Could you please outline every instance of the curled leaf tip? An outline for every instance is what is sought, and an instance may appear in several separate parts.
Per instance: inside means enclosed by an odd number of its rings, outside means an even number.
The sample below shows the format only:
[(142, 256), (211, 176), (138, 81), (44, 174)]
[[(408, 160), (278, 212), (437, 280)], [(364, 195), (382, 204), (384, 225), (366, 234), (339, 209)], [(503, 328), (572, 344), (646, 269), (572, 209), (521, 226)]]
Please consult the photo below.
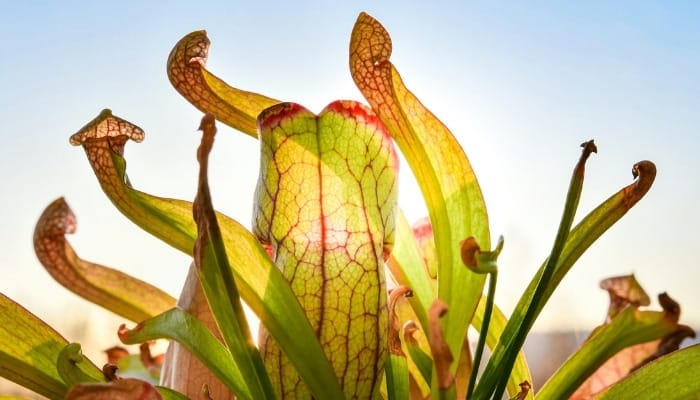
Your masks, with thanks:
[(518, 384), (520, 388), (520, 392), (515, 395), (515, 396), (510, 399), (512, 400), (525, 400), (527, 397), (527, 395), (531, 389), (531, 384), (526, 380)]
[(111, 138), (122, 137), (133, 140), (140, 143), (144, 137), (144, 131), (139, 127), (121, 118), (114, 116), (110, 109), (103, 109), (98, 116), (89, 122), (77, 132), (70, 137), (70, 143), (75, 146), (81, 145), (88, 141), (106, 138)]
[(361, 12), (356, 21), (351, 38), (350, 51), (358, 53), (357, 61), (369, 63), (366, 67), (377, 66), (384, 62), (389, 60), (392, 50), (392, 44), (390, 36), (388, 32), (381, 24), (381, 23), (365, 12)]
[(643, 306), (648, 306), (650, 303), (650, 299), (647, 294), (638, 282), (633, 274), (632, 275), (619, 276), (608, 278), (600, 282), (600, 288), (604, 290), (608, 291), (610, 300), (608, 315), (608, 322), (628, 306), (638, 307)]
[(656, 167), (654, 163), (648, 160), (644, 160), (635, 164), (632, 169), (633, 178), (639, 179), (638, 186), (644, 186), (648, 188), (651, 184), (655, 178), (656, 174)]
[(204, 67), (206, 64), (208, 56), (208, 50), (211, 43), (207, 36), (206, 30), (198, 30), (190, 33), (180, 39), (170, 53), (167, 61), (169, 76), (174, 85), (175, 83), (174, 78), (179, 77), (184, 78), (184, 76), (180, 76), (174, 73), (183, 71), (179, 71), (183, 66)]
[(206, 31), (200, 30), (191, 33), (179, 40), (172, 50), (168, 58), (167, 67), (168, 78), (175, 89), (188, 101), (202, 112), (215, 114), (219, 121), (254, 137), (256, 136), (255, 118), (263, 109), (279, 102), (279, 101), (259, 94), (238, 89), (229, 85), (206, 69), (210, 41), (207, 36)]
[(418, 340), (412, 335), (420, 329), (417, 324), (413, 320), (409, 320), (404, 323), (402, 328), (403, 332), (404, 341), (409, 344), (414, 345), (418, 345)]
[(454, 376), (450, 371), (450, 366), (454, 360), (453, 356), (445, 339), (442, 328), (440, 324), (440, 319), (447, 313), (448, 309), (447, 305), (438, 298), (432, 304), (429, 310), (428, 316), (429, 320), (429, 343), (433, 357), (434, 365), (437, 376), (438, 387), (442, 390), (450, 389), (454, 384), (455, 380)]
[(590, 140), (580, 144), (583, 149), (583, 153), (584, 157), (588, 157), (592, 153), (597, 153), (597, 147), (594, 142), (594, 140)]
[(492, 273), (497, 271), (497, 267), (496, 260), (502, 249), (504, 244), (503, 236), (500, 236), (498, 240), (496, 248), (492, 251), (482, 252), (474, 237), (470, 237), (460, 242), (460, 253), (463, 263), (473, 272), (481, 274)]
[(389, 299), (389, 322), (390, 320), (388, 339), (388, 350), (390, 354), (405, 356), (405, 355), (401, 347), (401, 343), (399, 335), (399, 320), (396, 308), (399, 299), (414, 296), (410, 288), (406, 286), (399, 286), (390, 292)]
[(37, 223), (34, 235), (36, 241), (40, 238), (54, 239), (55, 237), (59, 237), (65, 234), (71, 234), (75, 232), (77, 228), (77, 221), (75, 216), (71, 209), (63, 197), (60, 197), (52, 202), (44, 211), (40, 217)]
[(208, 160), (208, 156), (212, 149), (215, 135), (217, 131), (215, 120), (214, 114), (206, 113), (201, 120), (198, 130), (202, 132), (202, 137), (200, 145), (197, 151), (197, 158), (202, 166), (200, 173), (200, 185), (204, 184), (208, 184), (206, 175)]
[(480, 247), (473, 236), (471, 236), (461, 242), (460, 245), (461, 257), (464, 264), (471, 269), (477, 268), (476, 254), (480, 251)]
[(664, 311), (666, 317), (675, 323), (677, 323), (679, 319), (681, 311), (680, 305), (665, 292), (658, 295), (658, 300)]
[(628, 209), (635, 205), (648, 191), (651, 187), (656, 177), (656, 167), (654, 163), (647, 160), (643, 160), (633, 165), (632, 172), (633, 178), (637, 180), (623, 189), (624, 199), (621, 205), (626, 209)]
[(118, 367), (115, 365), (110, 363), (106, 363), (102, 368), (102, 372), (104, 377), (106, 381), (111, 382), (118, 380), (119, 378), (117, 375)]
[(588, 141), (581, 144), (582, 152), (580, 157), (575, 167), (574, 172), (574, 176), (581, 178), (583, 177), (585, 168), (585, 164), (588, 159), (592, 153), (597, 153), (597, 147), (592, 139)]

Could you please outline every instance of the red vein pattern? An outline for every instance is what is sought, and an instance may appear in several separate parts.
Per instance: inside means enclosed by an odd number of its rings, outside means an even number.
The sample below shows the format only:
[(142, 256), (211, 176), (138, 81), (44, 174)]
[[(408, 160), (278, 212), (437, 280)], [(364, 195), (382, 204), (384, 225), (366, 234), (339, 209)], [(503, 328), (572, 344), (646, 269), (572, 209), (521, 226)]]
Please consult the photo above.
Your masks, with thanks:
[[(261, 148), (261, 166), (255, 201), (254, 234), (272, 249), (272, 258), (288, 280), (304, 309), (348, 398), (371, 398), (378, 390), (386, 357), (387, 318), (387, 299), (383, 263), (393, 240), (398, 161), (390, 138), (372, 110), (356, 102), (338, 101), (329, 105), (317, 116), (297, 104), (285, 103), (266, 109), (258, 119)], [(263, 332), (261, 339), (263, 355), (274, 385), (284, 398), (311, 398), (303, 384), (272, 339)]]

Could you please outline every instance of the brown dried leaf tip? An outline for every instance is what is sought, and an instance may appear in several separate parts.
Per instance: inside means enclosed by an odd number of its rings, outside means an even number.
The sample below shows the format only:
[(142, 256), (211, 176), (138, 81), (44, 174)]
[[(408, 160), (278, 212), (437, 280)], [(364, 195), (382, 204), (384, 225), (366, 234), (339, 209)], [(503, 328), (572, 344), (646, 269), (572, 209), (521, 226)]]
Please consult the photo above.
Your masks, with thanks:
[(442, 328), (440, 325), (440, 319), (448, 310), (447, 305), (437, 298), (432, 304), (428, 312), (429, 326), (429, 343), (433, 357), (434, 365), (437, 376), (438, 387), (442, 390), (450, 389), (454, 384), (455, 378), (450, 371), (450, 366), (454, 359), (447, 343), (444, 338)]
[[(116, 364), (117, 363), (107, 363), (102, 367), (102, 371), (103, 375), (108, 382), (116, 381), (120, 379), (118, 375), (117, 374), (118, 368)], [(128, 356), (128, 351), (127, 354)]]
[(521, 391), (509, 400), (525, 400), (527, 397), (527, 395), (531, 389), (531, 384), (526, 380), (519, 384), (520, 390)]

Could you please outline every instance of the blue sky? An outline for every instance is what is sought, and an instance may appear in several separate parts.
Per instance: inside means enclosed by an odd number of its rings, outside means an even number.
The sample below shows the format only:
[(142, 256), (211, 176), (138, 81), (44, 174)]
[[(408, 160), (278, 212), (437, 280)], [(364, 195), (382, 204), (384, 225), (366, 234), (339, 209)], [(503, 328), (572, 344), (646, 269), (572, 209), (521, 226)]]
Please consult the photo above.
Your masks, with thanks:
[[(81, 149), (69, 146), (68, 137), (105, 108), (145, 129), (146, 140), (126, 147), (129, 178), (137, 188), (157, 195), (191, 199), (195, 192), (198, 112), (176, 93), (167, 80), (164, 67), (168, 53), (178, 39), (193, 30), (206, 29), (212, 42), (208, 68), (234, 86), (301, 103), (316, 112), (335, 98), (361, 99), (347, 68), (348, 40), (355, 18), (363, 9), (381, 21), (393, 36), (393, 60), (410, 89), (451, 128), (466, 151), (479, 178), (489, 210), (492, 236), (505, 235), (506, 244), (500, 260), (498, 302), (508, 311), (546, 255), (554, 238), (570, 174), (583, 141), (594, 138), (600, 151), (589, 160), (579, 217), (631, 180), (631, 165), (646, 158), (657, 163), (658, 179), (646, 198), (582, 257), (545, 310), (537, 329), (589, 329), (603, 320), (608, 298), (597, 283), (607, 276), (635, 273), (651, 296), (666, 290), (684, 306), (683, 320), (700, 327), (699, 267), (696, 247), (700, 182), (695, 156), (700, 148), (700, 24), (700, 6), (693, 2), (488, 2), (462, 4), (458, 2), (308, 2), (260, 3), (156, 1), (148, 2), (44, 2), (0, 2), (0, 27), (4, 56), (0, 64), (0, 116), (3, 126), (0, 160), (1, 207), (4, 223), (0, 233), (0, 290), (71, 335), (73, 318), (88, 316), (99, 322), (100, 311), (55, 284), (34, 258), (31, 241), (34, 223), (47, 203), (64, 195), (78, 217), (78, 232), (69, 239), (81, 257), (126, 271), (178, 294), (189, 263), (188, 258), (139, 230), (118, 213), (102, 193)], [(257, 172), (257, 141), (222, 126), (211, 165), (212, 190), (216, 207), (248, 226)], [(407, 167), (403, 167), (399, 202), (413, 220), (424, 214)], [(119, 318), (105, 317), (107, 325), (119, 322)]]

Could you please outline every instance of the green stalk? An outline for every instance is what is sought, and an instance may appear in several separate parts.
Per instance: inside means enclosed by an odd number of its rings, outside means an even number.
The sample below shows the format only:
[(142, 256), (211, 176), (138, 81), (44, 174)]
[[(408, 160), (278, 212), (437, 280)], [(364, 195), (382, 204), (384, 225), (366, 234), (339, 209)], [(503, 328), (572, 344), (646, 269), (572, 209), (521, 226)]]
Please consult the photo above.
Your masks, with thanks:
[[(593, 140), (582, 144), (583, 149), (582, 154), (575, 168), (571, 179), (564, 210), (557, 234), (551, 252), (521, 324), (514, 336), (509, 339), (506, 345), (505, 354), (501, 364), (498, 369), (502, 371), (509, 371), (512, 367), (518, 352), (522, 347), (526, 337), (536, 318), (541, 302), (548, 287), (571, 229), (582, 190), (585, 166), (586, 161), (592, 152), (597, 151)], [(509, 376), (505, 374), (498, 378), (491, 398), (496, 399), (502, 398)]]
[(498, 274), (497, 270), (495, 270), (489, 274), (489, 284), (482, 326), (480, 328), (479, 336), (476, 349), (468, 386), (466, 398), (467, 400), (471, 398), (475, 384), (484, 349), (493, 307)]

